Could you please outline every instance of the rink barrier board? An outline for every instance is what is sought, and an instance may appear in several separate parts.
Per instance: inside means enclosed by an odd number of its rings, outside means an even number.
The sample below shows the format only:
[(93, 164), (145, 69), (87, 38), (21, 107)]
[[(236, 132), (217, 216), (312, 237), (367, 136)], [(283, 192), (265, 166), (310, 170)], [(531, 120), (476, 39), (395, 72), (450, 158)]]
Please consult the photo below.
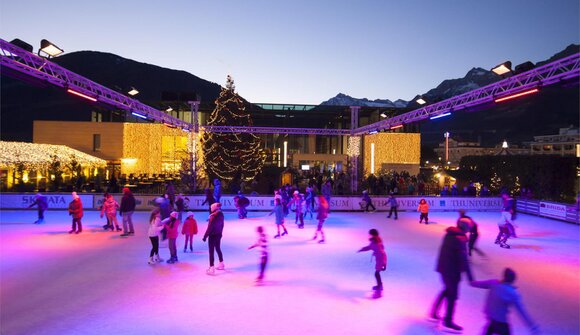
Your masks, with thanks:
[[(399, 204), (398, 211), (416, 211), (420, 200), (425, 199), (428, 203), (431, 211), (456, 211), (460, 209), (475, 211), (500, 211), (502, 204), (501, 198), (491, 197), (426, 197), (402, 196), (396, 198)], [(522, 199), (518, 199), (516, 203), (518, 212), (580, 224), (580, 218), (577, 205), (571, 205), (545, 201)], [(2, 193), (0, 197), (0, 209), (26, 209), (34, 200), (35, 193), (19, 194), (10, 194)], [(359, 211), (363, 209), (364, 202), (361, 197), (348, 196), (331, 197), (330, 206), (332, 211)], [(246, 196), (250, 200), (249, 211), (271, 211), (274, 205), (273, 196)], [(72, 198), (70, 193), (58, 194), (46, 193), (49, 209), (66, 209)], [(99, 210), (103, 201), (103, 194), (87, 194), (79, 193), (80, 198), (86, 210)], [(201, 205), (205, 199), (204, 195), (185, 195), (184, 199), (187, 210), (198, 211), (209, 210), (209, 205)], [(135, 195), (137, 211), (149, 211), (155, 204), (156, 195), (140, 195)], [(371, 200), (378, 211), (388, 211), (390, 207), (388, 197), (374, 196)], [(221, 197), (222, 209), (228, 211), (235, 211), (233, 196), (226, 195)], [(119, 204), (123, 194), (114, 194), (113, 196)]]

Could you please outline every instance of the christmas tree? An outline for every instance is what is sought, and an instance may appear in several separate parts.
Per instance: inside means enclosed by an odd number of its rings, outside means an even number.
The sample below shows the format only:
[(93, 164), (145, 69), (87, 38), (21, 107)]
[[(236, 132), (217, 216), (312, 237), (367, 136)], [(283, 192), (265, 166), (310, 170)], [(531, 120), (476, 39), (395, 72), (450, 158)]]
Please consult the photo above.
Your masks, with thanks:
[[(203, 134), (202, 141), (206, 174), (210, 179), (219, 178), (226, 181), (230, 181), (234, 179), (249, 180), (253, 179), (261, 170), (265, 157), (260, 148), (260, 137), (250, 133), (217, 133), (207, 132)], [(215, 100), (216, 107), (212, 112), (207, 123), (208, 126), (252, 126), (251, 116), (246, 112), (244, 102), (235, 91), (234, 80), (228, 74), (226, 87), (221, 89), (220, 96)]]

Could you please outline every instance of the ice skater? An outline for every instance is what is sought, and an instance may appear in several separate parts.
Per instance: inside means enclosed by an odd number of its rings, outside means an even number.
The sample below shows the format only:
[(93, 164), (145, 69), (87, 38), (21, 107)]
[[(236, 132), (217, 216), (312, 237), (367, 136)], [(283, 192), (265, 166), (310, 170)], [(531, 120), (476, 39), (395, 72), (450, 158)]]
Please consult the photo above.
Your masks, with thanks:
[(44, 213), (48, 207), (48, 203), (46, 197), (39, 192), (35, 195), (34, 201), (28, 206), (28, 208), (32, 208), (33, 206), (37, 206), (37, 211), (38, 217), (37, 221), (34, 222), (34, 224), (40, 224), (44, 223)]
[(72, 229), (67, 233), (71, 234), (73, 233), (78, 234), (82, 232), (82, 225), (81, 221), (83, 216), (83, 206), (82, 202), (80, 198), (76, 192), (72, 192), (73, 200), (69, 204), (68, 211), (70, 216), (72, 216)]
[(220, 180), (216, 178), (213, 182), (214, 186), (213, 197), (215, 201), (219, 203), (221, 198), (222, 193), (221, 190), (221, 184)]
[[(103, 229), (106, 230), (110, 229), (114, 232), (114, 228), (111, 223), (109, 219), (105, 216), (107, 222), (104, 226), (103, 224)], [(103, 198), (101, 204), (101, 206), (97, 208), (100, 212), (102, 210), (105, 202), (108, 198), (109, 194), (110, 193), (106, 192), (103, 194)]]
[(455, 309), (455, 304), (458, 297), (458, 290), (462, 272), (466, 272), (469, 280), (473, 282), (473, 278), (467, 257), (467, 249), (466, 251), (467, 238), (464, 232), (458, 227), (448, 227), (440, 249), (437, 264), (436, 271), (440, 273), (444, 288), (437, 297), (432, 307), (430, 315), (431, 320), (436, 321), (440, 320), (438, 313), (440, 306), (445, 298), (447, 302), (447, 311), (442, 325), (446, 330), (457, 331), (464, 329), (453, 322), (453, 317)]
[(508, 223), (502, 215), (502, 221), (498, 222), (498, 227), (499, 231), (495, 241), (495, 244), (499, 244), (500, 247), (509, 249), (510, 245), (506, 243), (511, 235), (509, 227), (509, 221)]
[(325, 221), (328, 216), (329, 210), (329, 205), (325, 197), (323, 196), (319, 196), (319, 205), (318, 209), (317, 218), (318, 222), (317, 229), (313, 238), (313, 240), (317, 240), (319, 231), (321, 235), (321, 239), (317, 242), (320, 243), (325, 243), (325, 235), (323, 231), (323, 225)]
[(371, 212), (368, 207), (372, 207), (372, 212), (376, 211), (376, 209), (372, 202), (372, 200), (369, 195), (367, 190), (365, 190), (361, 193), (363, 193), (363, 199), (362, 199), (366, 204), (365, 212)]
[(457, 227), (461, 229), (465, 234), (469, 233), (468, 250), (468, 255), (471, 256), (473, 251), (477, 252), (480, 256), (485, 257), (485, 253), (483, 253), (480, 249), (475, 246), (477, 240), (479, 236), (478, 225), (471, 217), (466, 215), (466, 211), (462, 209), (463, 210), (459, 210), (459, 217), (457, 223)]
[[(286, 228), (284, 223), (285, 219), (284, 208), (283, 210), (282, 200), (279, 198), (275, 198), (275, 205), (273, 209), (269, 214), (268, 217), (275, 213), (275, 221), (277, 228), (277, 235), (273, 237), (277, 239), (288, 234), (288, 232)], [(284, 230), (282, 234), (280, 234), (280, 228), (281, 226)]]
[(247, 206), (249, 206), (249, 202), (248, 198), (246, 198), (242, 192), (243, 191), (238, 191), (237, 195), (235, 196), (234, 197), (234, 204), (237, 210), (238, 216), (239, 219), (243, 219), (247, 218)]
[(134, 196), (129, 188), (123, 188), (123, 196), (121, 200), (120, 213), (122, 217), (123, 227), (123, 234), (120, 236), (130, 236), (135, 234), (132, 218), (132, 216), (136, 207), (136, 202)]
[(304, 205), (303, 195), (298, 192), (300, 191), (294, 191), (293, 196), (293, 198), (288, 205), (289, 206), (290, 206), (294, 203), (295, 211), (295, 224), (297, 224), (299, 229), (303, 229), (304, 227)]
[(421, 199), (419, 203), (417, 211), (420, 212), (420, 219), (419, 223), (421, 224), (424, 218), (426, 226), (428, 223), (428, 216), (429, 206), (425, 199)]
[(194, 213), (192, 212), (187, 212), (185, 221), (182, 228), (182, 234), (185, 235), (185, 241), (184, 248), (183, 252), (186, 253), (187, 251), (188, 241), (189, 243), (190, 252), (193, 252), (193, 248), (192, 246), (193, 240), (193, 236), (197, 234), (198, 232), (198, 228), (196, 220), (194, 218)]
[(268, 250), (267, 239), (262, 226), (258, 226), (256, 229), (258, 236), (257, 241), (252, 245), (248, 247), (248, 251), (254, 248), (259, 248), (260, 258), (260, 271), (259, 275), (256, 280), (257, 283), (260, 284), (262, 283), (264, 278), (266, 266), (268, 261)]
[(111, 225), (111, 231), (121, 231), (121, 227), (120, 229), (117, 218), (117, 210), (119, 207), (119, 205), (112, 195), (109, 193), (107, 199), (103, 203), (100, 215), (101, 219), (104, 214)]
[(211, 205), (216, 202), (214, 197), (210, 189), (206, 187), (205, 192), (205, 199), (203, 203), (202, 201), (202, 206), (206, 204), (208, 205), (208, 210), (211, 215)]
[(515, 230), (515, 224), (513, 221), (515, 218), (516, 213), (515, 209), (515, 200), (506, 193), (503, 193), (502, 196), (503, 203), (501, 213), (502, 219), (505, 223), (506, 227), (508, 230), (511, 237), (517, 238)]
[(203, 238), (204, 243), (209, 238), (208, 246), (209, 252), (209, 267), (206, 272), (209, 275), (215, 275), (214, 260), (214, 250), (217, 252), (219, 261), (217, 268), (217, 270), (224, 270), (225, 266), (223, 260), (223, 256), (221, 248), (221, 241), (224, 225), (224, 216), (221, 210), (221, 204), (217, 202), (211, 205), (212, 212), (210, 216), (207, 228)]
[(503, 280), (471, 281), (471, 286), (489, 290), (485, 305), (484, 312), (488, 321), (484, 335), (500, 334), (498, 335), (509, 335), (511, 332), (507, 316), (510, 306), (514, 306), (533, 334), (539, 333), (539, 327), (532, 319), (527, 312), (521, 300), (521, 296), (513, 285), (516, 278), (516, 273), (510, 268), (504, 269)]
[(164, 227), (161, 221), (160, 212), (158, 208), (155, 208), (151, 213), (149, 221), (148, 237), (149, 237), (152, 247), (150, 253), (148, 264), (152, 265), (158, 262), (162, 262), (164, 260), (159, 257), (159, 235), (161, 231)]
[(387, 264), (387, 255), (385, 251), (384, 245), (381, 238), (380, 239), (379, 232), (375, 229), (369, 230), (370, 239), (369, 237), (370, 244), (357, 251), (362, 252), (372, 250), (375, 258), (375, 277), (377, 285), (372, 288), (378, 295), (383, 289), (383, 284), (381, 278), (380, 272), (386, 270)]
[(178, 213), (178, 218), (182, 223), (182, 219), (183, 213), (185, 210), (185, 202), (182, 193), (179, 193), (176, 198), (175, 202), (175, 206), (176, 210)]
[(305, 198), (305, 202), (306, 206), (305, 217), (309, 212), (310, 214), (310, 219), (314, 218), (313, 217), (314, 207), (314, 196), (312, 188), (308, 187), (306, 189)]
[(163, 220), (162, 219), (162, 223), (166, 232), (166, 237), (168, 240), (168, 245), (170, 252), (170, 258), (166, 263), (172, 264), (178, 262), (177, 252), (176, 247), (176, 240), (178, 236), (178, 230), (180, 222), (178, 218), (178, 213), (174, 211), (170, 213), (170, 217)]
[(395, 197), (393, 192), (391, 192), (388, 199), (388, 202), (390, 206), (389, 214), (387, 217), (387, 218), (391, 218), (391, 217), (394, 212), (394, 219), (397, 220), (398, 220), (398, 214), (397, 210), (399, 205), (397, 200)]

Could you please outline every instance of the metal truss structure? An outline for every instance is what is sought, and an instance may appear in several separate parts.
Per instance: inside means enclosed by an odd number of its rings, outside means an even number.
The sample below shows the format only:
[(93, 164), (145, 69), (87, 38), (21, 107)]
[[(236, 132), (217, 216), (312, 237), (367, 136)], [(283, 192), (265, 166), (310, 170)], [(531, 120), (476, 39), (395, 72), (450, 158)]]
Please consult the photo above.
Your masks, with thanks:
[(566, 57), (542, 66), (483, 87), (406, 113), (358, 128), (354, 132), (355, 135), (361, 135), (366, 133), (380, 131), (423, 120), (432, 117), (436, 117), (445, 113), (451, 113), (471, 107), (488, 103), (500, 98), (509, 96), (535, 88), (540, 88), (554, 84), (564, 80), (576, 78), (580, 77), (580, 53)]
[[(268, 134), (299, 134), (341, 136), (345, 135), (356, 136), (400, 126), (448, 113), (488, 103), (500, 98), (523, 92), (532, 88), (539, 88), (554, 84), (562, 81), (580, 77), (580, 53), (578, 53), (472, 91), (403, 114), (358, 128), (356, 122), (351, 124), (352, 129), (289, 128), (260, 127), (212, 126), (199, 126), (202, 131), (230, 133), (234, 132)], [(184, 130), (197, 132), (198, 126), (167, 114), (118, 92), (105, 87), (34, 54), (24, 50), (10, 43), (0, 39), (0, 65), (29, 76), (80, 94), (87, 98), (128, 112), (135, 113), (149, 120), (161, 122)], [(351, 107), (351, 114), (356, 114)]]
[(329, 135), (333, 136), (350, 135), (352, 130), (348, 129), (335, 129), (305, 128), (292, 128), (260, 127), (235, 126), (203, 126), (199, 127), (205, 132), (234, 133), (274, 134), (293, 134), (316, 135)]
[(24, 50), (10, 43), (0, 39), (0, 66), (5, 67), (56, 86), (82, 94), (88, 99), (95, 101), (132, 113), (136, 113), (150, 120), (157, 121), (190, 131), (192, 125), (129, 97), (123, 94), (103, 86), (64, 68), (44, 58)]

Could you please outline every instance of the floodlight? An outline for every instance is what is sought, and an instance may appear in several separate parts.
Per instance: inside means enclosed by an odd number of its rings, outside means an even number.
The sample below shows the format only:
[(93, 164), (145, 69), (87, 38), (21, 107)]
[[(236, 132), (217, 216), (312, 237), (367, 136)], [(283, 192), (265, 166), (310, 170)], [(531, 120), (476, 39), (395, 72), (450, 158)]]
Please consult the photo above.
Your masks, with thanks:
[(511, 61), (507, 61), (503, 63), (498, 65), (491, 69), (491, 71), (500, 76), (508, 73), (512, 72), (511, 67)]
[(173, 108), (172, 107), (169, 107), (164, 111), (168, 112), (168, 113), (173, 111)]
[(426, 102), (427, 101), (422, 98), (424, 97), (419, 97), (420, 98), (416, 99), (416, 102), (421, 105), (424, 105)]
[(139, 91), (133, 87), (132, 86), (130, 91), (128, 91), (128, 93), (129, 95), (134, 96), (140, 93), (139, 92)]
[(54, 44), (45, 39), (41, 40), (41, 47), (40, 45), (39, 54), (41, 51), (52, 57), (56, 56), (64, 52), (64, 50), (59, 48)]
[(22, 49), (32, 53), (33, 51), (33, 46), (19, 39), (15, 39), (11, 41), (10, 44), (14, 45)]

